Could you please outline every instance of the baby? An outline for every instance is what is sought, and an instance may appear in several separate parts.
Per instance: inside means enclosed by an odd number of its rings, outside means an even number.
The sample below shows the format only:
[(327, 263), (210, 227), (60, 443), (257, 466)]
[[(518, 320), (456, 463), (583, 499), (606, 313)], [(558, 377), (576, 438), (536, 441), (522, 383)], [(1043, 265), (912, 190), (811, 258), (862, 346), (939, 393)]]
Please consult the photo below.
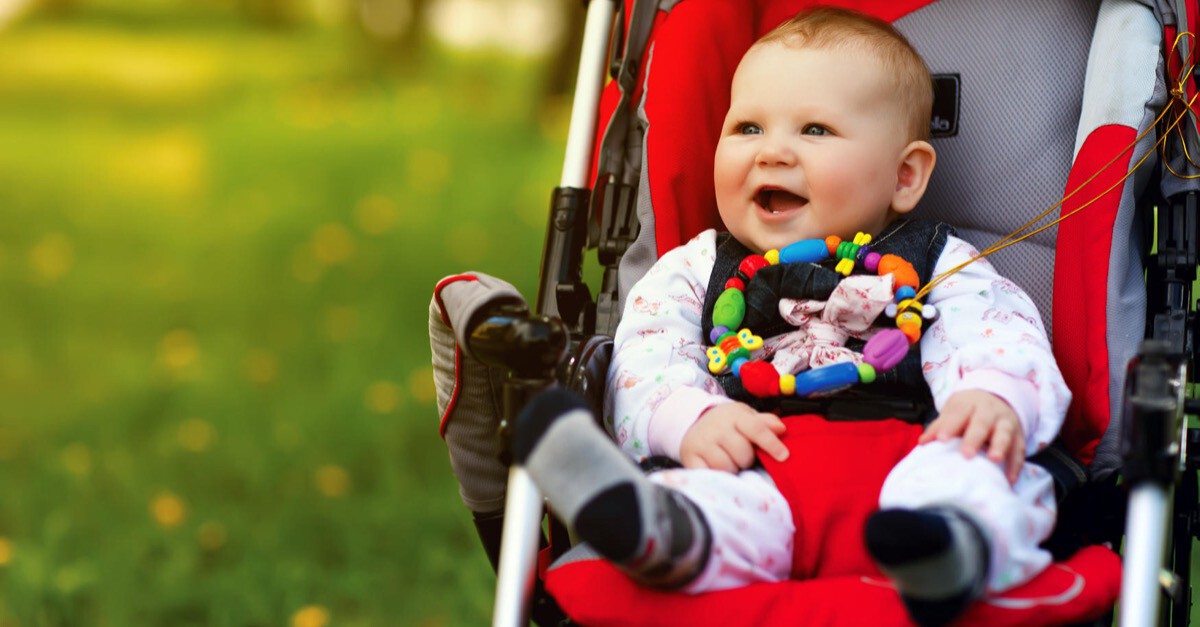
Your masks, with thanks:
[[(797, 531), (792, 512), (825, 517), (820, 500), (784, 490), (790, 457), (801, 455), (783, 434), (803, 420), (760, 411), (763, 401), (747, 395), (736, 376), (711, 374), (705, 350), (714, 342), (713, 304), (747, 255), (761, 255), (801, 240), (872, 234), (871, 248), (910, 260), (922, 284), (978, 254), (942, 224), (907, 219), (924, 193), (937, 159), (928, 139), (932, 94), (929, 72), (911, 45), (887, 23), (848, 10), (821, 8), (802, 13), (754, 43), (738, 67), (714, 162), (716, 203), (728, 235), (707, 231), (662, 257), (629, 293), (610, 368), (607, 423), (624, 456), (567, 394), (545, 394), (525, 414), (514, 450), (557, 513), (599, 553), (645, 584), (699, 593), (796, 576), (793, 561), (810, 547)], [(1053, 530), (1056, 512), (1051, 475), (1025, 460), (1056, 437), (1070, 399), (1035, 307), (1025, 294), (981, 259), (932, 289), (926, 302), (942, 312), (903, 361), (872, 385), (859, 386), (863, 407), (906, 386), (937, 408), (913, 449), (891, 468), (859, 536), (881, 571), (893, 580), (912, 618), (920, 624), (945, 624), (986, 592), (1000, 592), (1029, 580), (1052, 561), (1039, 545)], [(884, 290), (886, 304), (896, 290), (894, 275), (852, 275), (822, 297), (790, 293), (786, 263), (745, 282), (746, 297), (769, 282), (778, 293), (778, 313), (760, 333), (766, 340), (762, 355), (782, 374), (793, 374), (834, 361), (863, 361), (845, 347), (875, 332), (849, 323), (863, 295)], [(684, 466), (644, 476), (630, 460), (668, 456)], [(833, 454), (850, 460), (873, 455), (868, 442)], [(880, 430), (898, 421), (878, 420)]]

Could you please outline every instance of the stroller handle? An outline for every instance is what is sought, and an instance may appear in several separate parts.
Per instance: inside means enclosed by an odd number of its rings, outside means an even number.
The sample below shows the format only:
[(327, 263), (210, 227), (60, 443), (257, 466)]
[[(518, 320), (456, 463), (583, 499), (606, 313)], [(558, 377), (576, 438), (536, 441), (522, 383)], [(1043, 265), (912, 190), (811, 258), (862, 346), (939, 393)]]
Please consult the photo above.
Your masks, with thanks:
[(591, 161), (604, 74), (607, 63), (607, 48), (612, 30), (615, 8), (613, 0), (589, 0), (583, 43), (569, 126), (566, 150), (560, 186), (581, 189), (588, 188)]

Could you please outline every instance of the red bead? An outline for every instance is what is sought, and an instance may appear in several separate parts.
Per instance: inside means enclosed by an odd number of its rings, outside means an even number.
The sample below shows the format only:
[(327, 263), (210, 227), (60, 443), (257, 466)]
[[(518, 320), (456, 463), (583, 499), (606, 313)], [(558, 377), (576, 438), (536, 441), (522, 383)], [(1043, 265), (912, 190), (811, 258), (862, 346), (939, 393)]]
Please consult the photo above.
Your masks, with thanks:
[(731, 277), (726, 283), (724, 287), (726, 290), (731, 288), (739, 290), (744, 290), (744, 284), (742, 280), (736, 277)]
[(742, 365), (740, 369), (740, 378), (746, 391), (754, 396), (762, 398), (777, 396), (780, 394), (780, 375), (771, 363), (763, 361), (751, 361)]
[(738, 269), (746, 276), (747, 280), (752, 279), (755, 273), (760, 269), (771, 264), (761, 255), (750, 255), (745, 258), (741, 262)]

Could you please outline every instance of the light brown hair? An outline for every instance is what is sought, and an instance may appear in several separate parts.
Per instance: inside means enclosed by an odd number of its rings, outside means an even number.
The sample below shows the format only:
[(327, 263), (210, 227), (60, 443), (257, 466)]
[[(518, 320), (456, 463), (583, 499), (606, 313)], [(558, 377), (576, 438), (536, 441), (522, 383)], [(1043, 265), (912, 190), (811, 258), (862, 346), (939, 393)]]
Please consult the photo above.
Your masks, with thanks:
[(889, 23), (869, 15), (849, 9), (819, 6), (804, 10), (765, 35), (755, 43), (754, 47), (772, 43), (779, 43), (790, 47), (824, 50), (855, 50), (874, 55), (883, 65), (886, 73), (893, 78), (897, 101), (909, 121), (909, 141), (927, 140), (929, 135), (933, 95), (932, 79), (923, 60), (906, 38)]

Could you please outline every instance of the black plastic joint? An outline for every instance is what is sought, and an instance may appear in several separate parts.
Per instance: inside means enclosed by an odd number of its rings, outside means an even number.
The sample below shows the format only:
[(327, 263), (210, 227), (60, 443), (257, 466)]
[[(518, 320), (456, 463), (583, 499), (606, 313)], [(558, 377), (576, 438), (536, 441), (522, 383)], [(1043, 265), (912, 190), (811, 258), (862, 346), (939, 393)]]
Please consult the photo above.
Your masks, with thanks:
[(1121, 450), (1124, 461), (1124, 476), (1132, 484), (1143, 481), (1150, 481), (1164, 485), (1173, 483), (1179, 471), (1179, 438), (1183, 413), (1181, 393), (1183, 365), (1185, 356), (1162, 341), (1148, 340), (1128, 366), (1123, 404)]
[(586, 215), (590, 193), (588, 189), (569, 187), (556, 187), (552, 193), (551, 212), (551, 223), (554, 229), (560, 231), (567, 231), (576, 225), (577, 216), (581, 214)]

